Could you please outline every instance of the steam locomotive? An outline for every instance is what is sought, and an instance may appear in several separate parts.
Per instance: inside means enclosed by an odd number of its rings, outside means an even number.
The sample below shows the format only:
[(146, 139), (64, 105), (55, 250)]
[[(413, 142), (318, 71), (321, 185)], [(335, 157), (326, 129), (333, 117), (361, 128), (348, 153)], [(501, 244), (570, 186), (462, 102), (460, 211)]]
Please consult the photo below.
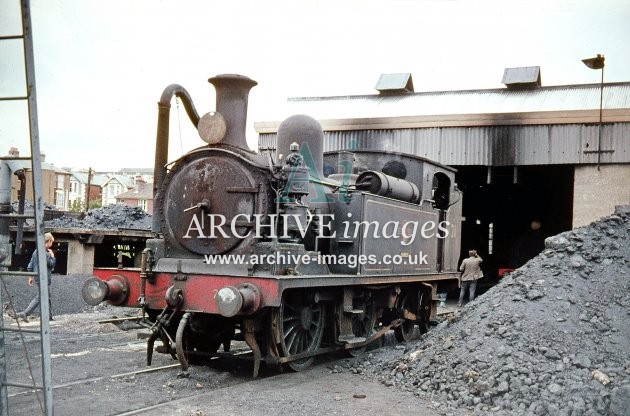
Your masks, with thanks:
[[(231, 340), (244, 340), (253, 352), (255, 377), (261, 364), (287, 366), (297, 371), (307, 368), (318, 354), (341, 349), (355, 356), (391, 329), (401, 343), (425, 331), (437, 308), (437, 284), (456, 281), (459, 255), (462, 195), (454, 183), (454, 169), (409, 154), (353, 150), (323, 153), (323, 130), (317, 121), (305, 115), (291, 116), (278, 126), (276, 148), (256, 153), (249, 150), (244, 137), (249, 90), (257, 83), (246, 76), (227, 74), (208, 79), (216, 90), (216, 111), (199, 116), (187, 91), (176, 83), (166, 88), (159, 100), (154, 179), (154, 213), (152, 230), (156, 238), (147, 240), (139, 268), (97, 269), (81, 290), (84, 300), (92, 306), (107, 301), (114, 305), (141, 307), (152, 332), (147, 343), (147, 362), (150, 366), (154, 350), (175, 356), (184, 370), (217, 354), (220, 347), (229, 352)], [(196, 148), (175, 161), (168, 163), (169, 118), (170, 100), (177, 95), (206, 145)]]

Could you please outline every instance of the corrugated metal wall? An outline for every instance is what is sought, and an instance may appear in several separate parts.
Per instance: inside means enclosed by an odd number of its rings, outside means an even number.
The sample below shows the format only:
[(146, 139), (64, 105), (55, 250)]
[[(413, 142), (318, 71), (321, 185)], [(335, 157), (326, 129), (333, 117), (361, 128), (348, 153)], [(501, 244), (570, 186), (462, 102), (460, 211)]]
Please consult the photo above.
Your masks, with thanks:
[[(427, 158), (446, 165), (489, 165), (496, 166), (566, 164), (588, 164), (597, 162), (597, 152), (599, 126), (590, 124), (566, 124), (560, 125), (504, 126), (459, 127), (341, 131), (324, 132), (324, 151), (347, 150), (355, 149), (393, 151), (407, 153)], [(610, 123), (602, 126), (602, 146), (601, 163), (630, 163), (630, 123)], [(259, 148), (275, 147), (276, 133), (266, 133), (259, 136)]]

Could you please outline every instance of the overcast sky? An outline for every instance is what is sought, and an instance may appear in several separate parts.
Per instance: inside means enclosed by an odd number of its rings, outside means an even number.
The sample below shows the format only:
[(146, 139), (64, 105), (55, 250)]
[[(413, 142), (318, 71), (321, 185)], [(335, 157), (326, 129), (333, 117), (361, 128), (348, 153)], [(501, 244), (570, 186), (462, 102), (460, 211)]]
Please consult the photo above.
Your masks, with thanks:
[[(390, 0), (386, 1), (302, 0), (285, 1), (81, 0), (32, 0), (36, 73), (41, 148), (47, 162), (66, 167), (91, 167), (101, 170), (116, 170), (123, 167), (152, 167), (158, 103), (163, 88), (172, 83), (182, 84), (190, 93), (200, 114), (214, 110), (214, 91), (207, 78), (224, 72), (247, 75), (260, 83), (251, 92), (248, 119), (248, 144), (255, 149), (257, 138), (253, 129), (253, 121), (281, 120), (287, 116), (282, 109), (287, 97), (372, 94), (380, 73), (411, 72), (416, 91), (500, 88), (504, 68), (540, 65), (543, 85), (556, 85), (600, 82), (600, 72), (587, 69), (579, 60), (601, 53), (606, 57), (605, 82), (630, 81), (630, 1), (626, 0)], [(10, 146), (19, 147), (22, 155), (29, 154), (25, 103), (0, 102), (0, 154), (5, 154)], [(24, 94), (21, 46), (17, 41), (0, 42), (0, 96)], [(174, 101), (171, 113), (171, 161), (187, 151), (202, 144), (181, 106), (179, 113)], [(0, 35), (20, 33), (19, 0), (0, 0)]]

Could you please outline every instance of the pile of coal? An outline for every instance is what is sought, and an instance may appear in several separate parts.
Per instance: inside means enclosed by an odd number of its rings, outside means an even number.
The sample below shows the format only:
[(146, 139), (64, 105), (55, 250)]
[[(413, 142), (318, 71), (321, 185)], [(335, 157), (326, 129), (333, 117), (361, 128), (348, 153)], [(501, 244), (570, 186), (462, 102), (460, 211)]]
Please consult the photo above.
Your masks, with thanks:
[(617, 207), (615, 214), (583, 227), (548, 238), (543, 252), (416, 342), (373, 351), (367, 358), (349, 363), (350, 371), (378, 378), (386, 385), (413, 392), (417, 395), (431, 399), (435, 406), (452, 413), (466, 409), (474, 414), (511, 415), (628, 415), (630, 405), (630, 206)]
[(151, 216), (139, 207), (134, 207), (122, 204), (114, 204), (88, 211), (83, 217), (77, 218), (65, 215), (45, 222), (45, 228), (72, 228), (95, 229), (126, 229), (147, 230), (151, 230)]

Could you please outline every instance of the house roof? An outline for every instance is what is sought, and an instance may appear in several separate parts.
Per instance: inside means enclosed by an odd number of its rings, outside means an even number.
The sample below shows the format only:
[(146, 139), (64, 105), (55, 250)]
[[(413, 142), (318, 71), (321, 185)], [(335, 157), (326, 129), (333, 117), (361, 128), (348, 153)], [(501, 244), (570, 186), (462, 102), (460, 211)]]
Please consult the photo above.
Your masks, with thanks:
[[(31, 161), (22, 159), (20, 160), (8, 160), (10, 166), (13, 171), (20, 169), (23, 169), (29, 171), (31, 170)], [(71, 175), (71, 173), (61, 168), (49, 163), (43, 162), (41, 164), (41, 169), (44, 171), (53, 171), (56, 173), (66, 175)]]
[(118, 172), (119, 174), (124, 175), (142, 174), (143, 175), (153, 175), (154, 171), (153, 168), (121, 168)]
[(119, 194), (114, 197), (118, 200), (129, 199), (134, 199), (141, 200), (139, 199), (149, 200), (153, 200), (153, 185), (148, 183), (138, 183), (134, 189)]
[[(92, 174), (91, 185), (102, 186), (106, 181), (108, 179), (107, 176), (99, 174)], [(72, 172), (72, 176), (80, 183), (87, 184), (88, 180), (88, 174), (85, 172)]]
[(125, 186), (128, 188), (132, 188), (133, 186), (133, 179), (122, 175), (114, 175), (112, 176), (111, 176), (107, 179), (105, 181), (101, 186), (106, 186), (109, 182), (114, 181), (116, 181)]

